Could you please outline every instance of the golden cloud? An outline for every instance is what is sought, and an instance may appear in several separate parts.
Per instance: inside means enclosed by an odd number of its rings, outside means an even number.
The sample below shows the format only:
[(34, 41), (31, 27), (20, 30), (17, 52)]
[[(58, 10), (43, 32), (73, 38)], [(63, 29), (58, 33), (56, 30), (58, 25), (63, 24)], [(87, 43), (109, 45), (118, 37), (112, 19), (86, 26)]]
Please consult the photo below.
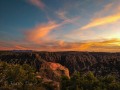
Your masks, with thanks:
[[(99, 48), (99, 47), (119, 46), (117, 43), (120, 43), (120, 40), (117, 39), (105, 40), (105, 41), (101, 41), (101, 42), (88, 42), (81, 45), (80, 47), (81, 49), (86, 50), (87, 49), (89, 50), (89, 49), (92, 49), (92, 48), (94, 49), (94, 47), (98, 47)], [(105, 49), (105, 48), (102, 48)], [(116, 43), (116, 44), (115, 44)]]
[(11, 50), (15, 49), (26, 50), (33, 49), (31, 50), (44, 51), (88, 51), (103, 52), (120, 52), (120, 40), (118, 39), (112, 39), (110, 40), (97, 41), (93, 41), (85, 42), (87, 41), (81, 42), (75, 42), (77, 43), (73, 42), (66, 42), (62, 40), (58, 41), (54, 41), (46, 44), (45, 45), (39, 44), (24, 44), (24, 43), (21, 45), (16, 44), (15, 46), (15, 42), (13, 46), (13, 44), (9, 45), (5, 46), (7, 45), (4, 45), (4, 43), (0, 43), (1, 46), (0, 47), (1, 50)]
[(54, 22), (50, 22), (46, 24), (43, 24), (39, 25), (27, 32), (27, 39), (30, 41), (36, 42), (40, 42), (40, 39), (44, 37), (49, 34), (52, 30), (59, 26), (59, 24), (57, 24)]
[(98, 52), (105, 51), (103, 52), (108, 51), (110, 52), (117, 51), (115, 52), (120, 51), (120, 40), (118, 39), (110, 39), (112, 40), (107, 40), (96, 42), (98, 41), (85, 42), (81, 43), (83, 42), (77, 43), (72, 42), (74, 43), (63, 42), (65, 41), (59, 41), (56, 43), (57, 42), (53, 43), (56, 45), (52, 47), (53, 46), (49, 47), (46, 47), (49, 49), (50, 47), (50, 51), (97, 51)]
[[(58, 28), (63, 25), (71, 22), (68, 21), (70, 20), (68, 19), (64, 20), (63, 22), (59, 23), (53, 22), (55, 21), (50, 21), (47, 23), (43, 23), (39, 25), (38, 25), (35, 27), (26, 32), (26, 36), (27, 40), (28, 40), (35, 43), (39, 43), (43, 41), (45, 42), (45, 40), (50, 40), (48, 39), (49, 35), (48, 35), (51, 31), (56, 30), (60, 30)], [(78, 17), (74, 17), (76, 18), (71, 18), (71, 21), (73, 21), (77, 20)]]
[(100, 18), (97, 18), (91, 21), (91, 22), (84, 26), (79, 29), (83, 29), (82, 30), (86, 29), (98, 26), (108, 24), (113, 23), (119, 20), (120, 20), (120, 13), (118, 13), (108, 16)]
[(100, 42), (95, 41), (87, 42), (77, 42), (79, 43), (75, 42), (77, 43), (71, 42), (66, 42), (61, 40), (61, 41), (52, 42), (52, 46), (47, 45), (39, 48), (39, 50), (41, 50), (45, 51), (43, 50), (48, 51), (93, 51), (100, 52), (104, 51), (105, 52), (106, 51), (111, 52), (116, 51), (114, 52), (120, 51), (120, 40), (116, 39), (110, 39), (112, 40), (98, 41)]

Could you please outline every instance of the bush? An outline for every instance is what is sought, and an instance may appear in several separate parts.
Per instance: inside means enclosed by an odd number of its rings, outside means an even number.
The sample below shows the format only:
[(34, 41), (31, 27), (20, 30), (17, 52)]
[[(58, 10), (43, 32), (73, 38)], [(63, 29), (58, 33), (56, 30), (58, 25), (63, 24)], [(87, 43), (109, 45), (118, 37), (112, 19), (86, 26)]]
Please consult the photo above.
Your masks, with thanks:
[(99, 77), (93, 76), (95, 75), (91, 72), (89, 72), (86, 74), (81, 75), (81, 74), (77, 72), (78, 73), (72, 74), (74, 75), (70, 78), (72, 79), (63, 78), (62, 76), (61, 85), (62, 89), (60, 90), (120, 90), (120, 82), (116, 80), (116, 78), (114, 76), (110, 75), (103, 77)]
[[(16, 88), (18, 90), (34, 90), (34, 87), (37, 83), (38, 85), (38, 83), (40, 80), (36, 78), (35, 71), (35, 69), (30, 66), (26, 64), (22, 65), (14, 64), (8, 64), (4, 62), (0, 62), (0, 87), (6, 88), (10, 89), (8, 88)], [(29, 89), (27, 88), (32, 87)]]

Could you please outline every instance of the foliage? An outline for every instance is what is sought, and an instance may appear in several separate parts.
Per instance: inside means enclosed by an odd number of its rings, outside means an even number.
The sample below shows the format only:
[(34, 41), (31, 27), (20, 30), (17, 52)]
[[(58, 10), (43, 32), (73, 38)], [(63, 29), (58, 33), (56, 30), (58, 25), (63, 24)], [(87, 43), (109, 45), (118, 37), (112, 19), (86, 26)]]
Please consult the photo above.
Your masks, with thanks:
[(93, 76), (95, 75), (91, 72), (87, 72), (89, 73), (83, 74), (83, 75), (78, 72), (74, 73), (72, 77), (69, 79), (67, 79), (64, 77), (61, 78), (61, 90), (120, 90), (120, 82), (116, 80), (116, 78), (114, 76), (110, 75), (103, 77), (99, 77)]
[[(56, 90), (54, 86), (53, 87), (54, 83), (50, 82), (51, 83), (43, 83), (43, 80), (40, 78), (36, 78), (37, 74), (35, 69), (27, 64), (20, 65), (18, 64), (9, 64), (4, 62), (0, 62), (0, 90)], [(119, 80), (116, 79), (118, 78), (112, 75), (102, 76), (96, 76), (92, 73), (94, 72), (90, 72), (84, 73), (76, 72), (70, 77), (72, 78), (65, 77), (67, 76), (62, 76), (61, 79), (60, 86), (60, 90), (120, 90), (120, 84)]]
[(36, 77), (35, 73), (35, 69), (30, 66), (26, 64), (22, 65), (14, 64), (8, 64), (4, 62), (0, 62), (0, 89), (4, 89), (3, 90), (6, 88), (11, 90), (15, 89), (20, 90), (38, 90), (35, 88), (41, 87), (41, 80), (37, 78)]

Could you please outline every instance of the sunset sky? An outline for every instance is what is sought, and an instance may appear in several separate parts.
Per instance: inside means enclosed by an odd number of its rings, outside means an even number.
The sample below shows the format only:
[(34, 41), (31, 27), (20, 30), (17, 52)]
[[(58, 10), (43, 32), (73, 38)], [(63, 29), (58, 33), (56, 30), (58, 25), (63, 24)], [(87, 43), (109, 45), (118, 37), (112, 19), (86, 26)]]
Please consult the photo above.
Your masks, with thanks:
[(27, 50), (48, 51), (85, 51), (106, 52), (120, 52), (120, 0), (0, 0), (0, 50)]

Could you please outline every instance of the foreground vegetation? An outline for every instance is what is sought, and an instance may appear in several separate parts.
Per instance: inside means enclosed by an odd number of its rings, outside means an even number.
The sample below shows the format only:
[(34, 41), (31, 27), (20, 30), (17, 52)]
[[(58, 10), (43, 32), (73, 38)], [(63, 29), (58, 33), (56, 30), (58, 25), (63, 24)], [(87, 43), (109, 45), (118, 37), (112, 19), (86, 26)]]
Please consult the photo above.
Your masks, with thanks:
[(42, 83), (42, 78), (37, 78), (36, 76), (38, 75), (35, 73), (35, 69), (32, 67), (26, 64), (22, 65), (14, 64), (9, 64), (5, 62), (0, 62), (0, 90), (46, 90), (54, 88), (55, 87), (50, 86), (50, 84), (48, 84)]
[(89, 72), (85, 74), (81, 74), (78, 72), (74, 74), (70, 79), (64, 76), (63, 78), (62, 76), (61, 85), (61, 90), (120, 90), (120, 83), (115, 76), (111, 75), (109, 75), (104, 77), (100, 76), (102, 77), (95, 77), (93, 73), (91, 72)]
[[(22, 65), (14, 64), (9, 64), (4, 62), (0, 62), (0, 90), (57, 90), (57, 89), (50, 84), (52, 83), (46, 83), (48, 84), (43, 83), (43, 79), (35, 77), (37, 76), (36, 72), (34, 68), (26, 64)], [(91, 72), (86, 73), (82, 74), (78, 72), (75, 72), (71, 77), (71, 78), (64, 76), (61, 77), (60, 86), (58, 90), (89, 90), (120, 90), (120, 83), (115, 76), (112, 75), (95, 77), (93, 73)]]

